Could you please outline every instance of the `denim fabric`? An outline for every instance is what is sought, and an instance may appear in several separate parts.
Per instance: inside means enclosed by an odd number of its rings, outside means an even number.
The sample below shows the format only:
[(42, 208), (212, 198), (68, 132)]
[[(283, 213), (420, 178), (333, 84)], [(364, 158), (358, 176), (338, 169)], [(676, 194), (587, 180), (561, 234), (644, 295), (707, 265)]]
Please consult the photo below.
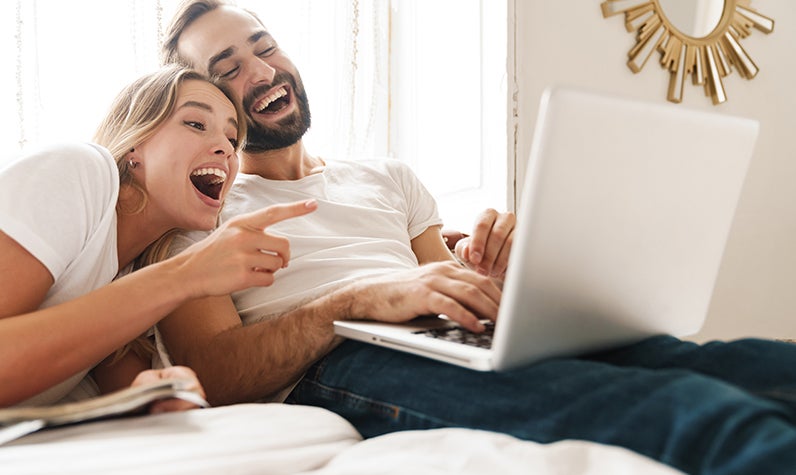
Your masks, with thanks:
[(688, 473), (723, 474), (796, 474), (796, 344), (751, 339), (700, 345), (661, 335), (623, 348), (582, 357), (552, 359), (508, 372), (478, 372), (371, 345), (347, 341), (312, 367), (291, 394), (287, 402), (325, 407), (348, 419), (366, 438), (401, 430), (447, 427), (466, 427), (507, 433), (523, 439), (545, 443), (566, 439), (577, 439), (622, 446)]

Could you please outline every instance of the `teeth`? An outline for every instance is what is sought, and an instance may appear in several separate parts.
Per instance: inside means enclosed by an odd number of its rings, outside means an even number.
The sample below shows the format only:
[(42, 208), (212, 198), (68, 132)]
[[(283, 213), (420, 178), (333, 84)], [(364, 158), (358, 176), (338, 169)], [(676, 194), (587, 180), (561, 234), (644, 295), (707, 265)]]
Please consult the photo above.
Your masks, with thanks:
[(269, 106), (273, 102), (278, 99), (287, 95), (287, 91), (283, 87), (273, 93), (262, 100), (261, 102), (256, 105), (255, 110), (256, 112), (260, 112)]
[(214, 175), (216, 178), (210, 181), (210, 184), (217, 184), (222, 183), (226, 180), (227, 176), (226, 172), (224, 170), (217, 168), (200, 168), (191, 173), (191, 176), (195, 176)]

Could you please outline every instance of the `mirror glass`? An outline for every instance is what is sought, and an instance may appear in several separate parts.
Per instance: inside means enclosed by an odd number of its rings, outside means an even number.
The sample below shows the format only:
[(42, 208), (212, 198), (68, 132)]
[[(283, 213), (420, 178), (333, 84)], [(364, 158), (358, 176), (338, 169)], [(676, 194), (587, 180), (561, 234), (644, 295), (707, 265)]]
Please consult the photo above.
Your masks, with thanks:
[(662, 13), (672, 24), (676, 28), (685, 35), (695, 38), (701, 38), (710, 34), (718, 25), (721, 19), (725, 4), (725, 0), (659, 0)]

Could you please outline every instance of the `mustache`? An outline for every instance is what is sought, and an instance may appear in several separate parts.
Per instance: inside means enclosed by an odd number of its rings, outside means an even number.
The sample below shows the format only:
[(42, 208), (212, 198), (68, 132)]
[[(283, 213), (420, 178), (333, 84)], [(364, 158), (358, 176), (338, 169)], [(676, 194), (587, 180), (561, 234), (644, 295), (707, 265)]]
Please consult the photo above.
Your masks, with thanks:
[(294, 92), (297, 92), (297, 85), (293, 76), (285, 72), (279, 72), (274, 77), (270, 84), (264, 84), (256, 87), (252, 90), (244, 97), (243, 104), (244, 108), (248, 114), (257, 98), (263, 95), (272, 88), (275, 84), (286, 83), (290, 85)]

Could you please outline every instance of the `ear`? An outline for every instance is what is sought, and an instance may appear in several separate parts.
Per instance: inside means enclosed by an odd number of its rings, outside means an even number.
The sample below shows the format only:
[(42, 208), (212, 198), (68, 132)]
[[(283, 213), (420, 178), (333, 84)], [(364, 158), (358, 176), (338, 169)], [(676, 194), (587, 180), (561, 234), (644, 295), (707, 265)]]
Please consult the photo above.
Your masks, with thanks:
[(131, 148), (129, 152), (126, 154), (124, 159), (127, 163), (129, 168), (132, 169), (136, 168), (139, 164), (141, 162), (137, 159), (137, 155), (135, 151), (135, 148)]

